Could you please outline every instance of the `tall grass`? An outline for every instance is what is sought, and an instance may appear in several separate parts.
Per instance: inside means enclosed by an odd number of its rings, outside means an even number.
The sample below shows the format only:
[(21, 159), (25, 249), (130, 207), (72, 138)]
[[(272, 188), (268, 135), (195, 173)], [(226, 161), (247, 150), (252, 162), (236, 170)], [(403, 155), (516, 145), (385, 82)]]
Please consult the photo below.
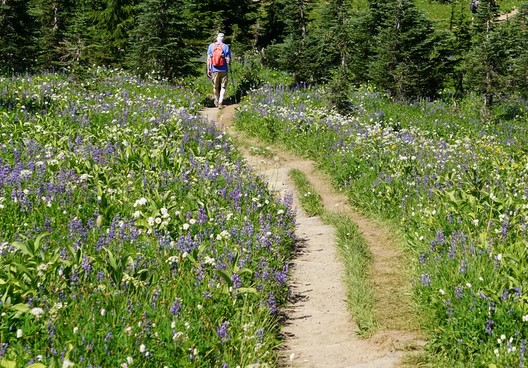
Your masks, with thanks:
[(200, 96), (185, 89), (132, 77), (120, 71), (100, 68), (89, 71), (83, 80), (56, 74), (0, 78), (0, 366), (69, 367), (74, 365), (84, 367), (232, 367), (274, 363), (278, 338), (277, 309), (287, 296), (288, 260), (294, 249), (294, 223), (289, 198), (277, 199), (244, 164), (229, 137), (193, 114), (199, 107)]
[(324, 222), (333, 226), (336, 231), (337, 247), (345, 268), (345, 282), (347, 286), (347, 297), (349, 308), (358, 327), (358, 335), (368, 337), (379, 327), (374, 312), (374, 297), (369, 279), (369, 274), (371, 267), (371, 255), (357, 227), (348, 216), (334, 213), (330, 210), (325, 208), (322, 199), (303, 172), (294, 168), (289, 172), (299, 194), (301, 206), (308, 216), (320, 216)]
[(475, 112), (478, 102), (469, 98), (464, 105), (422, 101), (412, 105), (397, 104), (367, 89), (359, 90), (351, 96), (351, 103), (355, 108), (351, 116), (342, 116), (322, 107), (318, 90), (292, 91), (280, 88), (265, 88), (249, 96), (237, 117), (236, 127), (267, 141), (279, 143), (290, 149), (314, 158), (333, 178), (335, 185), (347, 190), (352, 204), (367, 211), (393, 219), (405, 234), (408, 247), (416, 256), (410, 263), (415, 272), (415, 295), (423, 313), (424, 327), (430, 335), (429, 352), (436, 354), (435, 361), (466, 366), (523, 366), (526, 347), (528, 312), (526, 251), (528, 243), (528, 169), (526, 117), (518, 116), (492, 122), (482, 121)]

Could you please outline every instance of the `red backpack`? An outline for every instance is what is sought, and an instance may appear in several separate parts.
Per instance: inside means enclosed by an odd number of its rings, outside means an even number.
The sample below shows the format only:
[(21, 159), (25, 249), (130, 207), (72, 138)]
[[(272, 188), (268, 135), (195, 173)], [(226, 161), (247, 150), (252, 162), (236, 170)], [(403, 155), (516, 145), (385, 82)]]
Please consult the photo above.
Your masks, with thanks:
[(221, 43), (219, 44), (215, 43), (213, 47), (212, 56), (212, 65), (215, 67), (221, 67), (225, 65), (225, 58), (223, 50), (223, 44)]

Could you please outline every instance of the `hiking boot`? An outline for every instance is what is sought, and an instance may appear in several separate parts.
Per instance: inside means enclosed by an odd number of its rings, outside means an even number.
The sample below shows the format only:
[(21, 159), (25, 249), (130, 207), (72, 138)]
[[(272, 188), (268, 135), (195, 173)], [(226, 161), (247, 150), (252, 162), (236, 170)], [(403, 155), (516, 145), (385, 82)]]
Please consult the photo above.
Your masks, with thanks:
[(219, 108), (217, 109), (223, 109), (224, 107), (225, 106), (221, 103), (219, 103), (217, 107)]
[(218, 101), (215, 100), (214, 102), (214, 106), (217, 107), (219, 106)]

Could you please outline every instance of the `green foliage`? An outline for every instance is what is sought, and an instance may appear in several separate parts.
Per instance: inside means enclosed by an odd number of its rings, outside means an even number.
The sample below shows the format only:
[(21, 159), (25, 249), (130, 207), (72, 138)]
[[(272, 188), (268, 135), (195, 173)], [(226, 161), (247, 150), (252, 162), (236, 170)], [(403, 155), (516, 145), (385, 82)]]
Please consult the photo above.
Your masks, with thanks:
[(287, 262), (293, 251), (293, 214), (286, 203), (269, 192), (265, 183), (251, 174), (226, 136), (195, 115), (199, 97), (194, 92), (153, 80), (139, 79), (121, 71), (99, 68), (87, 70), (84, 79), (60, 75), (37, 75), (30, 77), (0, 78), (0, 137), (1, 153), (0, 224), (0, 299), (2, 355), (2, 365), (26, 366), (37, 359), (46, 367), (88, 364), (104, 366), (145, 365), (184, 367), (234, 365), (247, 366), (255, 361), (272, 365), (278, 335), (276, 308), (287, 299)]
[(321, 216), (324, 211), (324, 206), (321, 198), (314, 187), (310, 183), (306, 177), (301, 171), (296, 169), (291, 169), (289, 175), (292, 179), (299, 194), (301, 205), (303, 209), (308, 216)]
[(187, 46), (186, 42), (191, 36), (192, 29), (186, 25), (186, 15), (185, 1), (171, 2), (160, 0), (149, 0), (141, 3), (137, 26), (133, 32), (131, 51), (128, 57), (128, 64), (141, 75), (153, 74), (172, 81), (185, 75), (194, 74), (196, 67), (193, 62), (193, 56), (197, 54), (197, 50)]
[(373, 20), (377, 18), (379, 13), (381, 21), (377, 26), (377, 33), (374, 38), (374, 44), (373, 51), (375, 55), (369, 63), (369, 77), (378, 88), (389, 91), (394, 97), (407, 99), (418, 96), (427, 97), (434, 96), (441, 85), (441, 79), (436, 70), (437, 65), (436, 61), (430, 57), (434, 49), (432, 24), (414, 7), (413, 1), (403, 1), (399, 0), (372, 6), (374, 14)]
[(32, 66), (34, 62), (33, 58), (34, 50), (34, 46), (31, 41), (32, 34), (34, 25), (28, 13), (28, 2), (24, 0), (14, 0), (0, 3), (0, 58), (2, 62), (0, 65), (0, 73), (18, 72), (26, 70)]
[(396, 222), (403, 230), (410, 250), (416, 257), (408, 263), (416, 278), (414, 289), (423, 325), (429, 336), (427, 351), (440, 366), (519, 366), (525, 359), (528, 314), (527, 279), (528, 266), (526, 262), (528, 207), (526, 203), (526, 178), (528, 174), (528, 160), (526, 149), (528, 138), (525, 112), (526, 104), (496, 105), (492, 112), (497, 120), (490, 122), (482, 119), (479, 112), (484, 102), (476, 95), (468, 95), (462, 100), (429, 101), (421, 100), (412, 104), (396, 102), (367, 88), (349, 92), (350, 104), (356, 107), (345, 116), (317, 107), (321, 102), (316, 90), (294, 91), (283, 89), (257, 91), (248, 98), (237, 116), (237, 126), (265, 140), (272, 140), (313, 159), (331, 175), (336, 185), (347, 193), (352, 204), (370, 213), (379, 214)]

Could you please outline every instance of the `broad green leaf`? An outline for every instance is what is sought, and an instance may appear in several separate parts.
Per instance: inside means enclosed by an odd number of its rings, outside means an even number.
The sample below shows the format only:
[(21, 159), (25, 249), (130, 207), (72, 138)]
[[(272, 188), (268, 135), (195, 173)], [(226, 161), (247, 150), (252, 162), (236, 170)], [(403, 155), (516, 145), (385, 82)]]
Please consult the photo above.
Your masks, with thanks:
[(0, 367), (5, 368), (16, 368), (16, 361), (11, 361), (6, 359), (2, 359), (0, 362)]
[(219, 276), (223, 278), (229, 286), (233, 286), (233, 282), (229, 276), (225, 271), (221, 270), (216, 270), (216, 272)]

